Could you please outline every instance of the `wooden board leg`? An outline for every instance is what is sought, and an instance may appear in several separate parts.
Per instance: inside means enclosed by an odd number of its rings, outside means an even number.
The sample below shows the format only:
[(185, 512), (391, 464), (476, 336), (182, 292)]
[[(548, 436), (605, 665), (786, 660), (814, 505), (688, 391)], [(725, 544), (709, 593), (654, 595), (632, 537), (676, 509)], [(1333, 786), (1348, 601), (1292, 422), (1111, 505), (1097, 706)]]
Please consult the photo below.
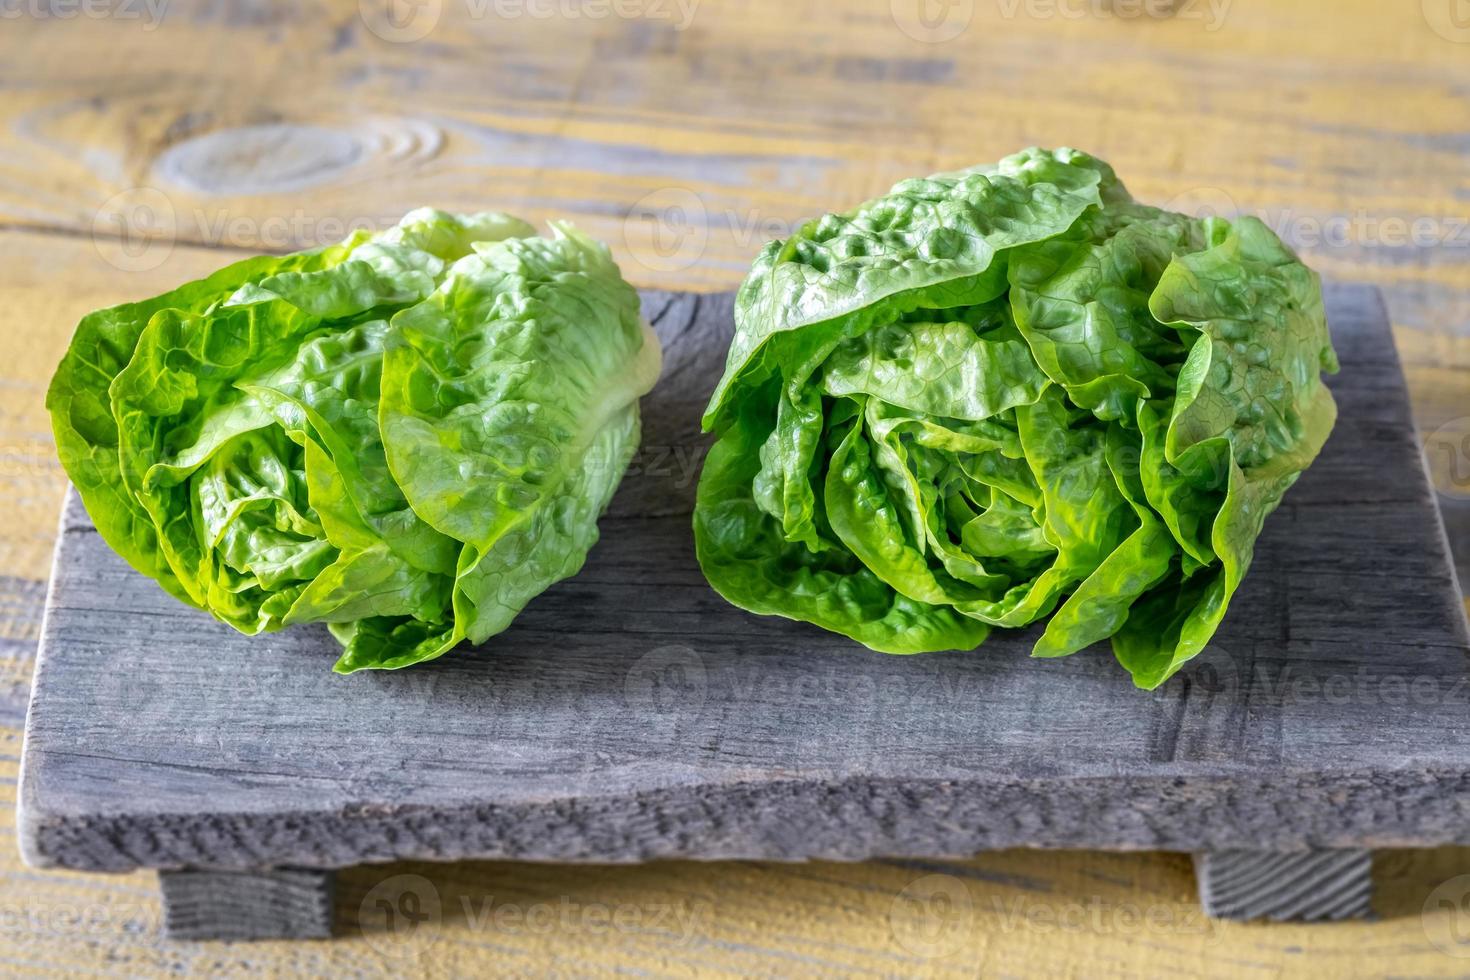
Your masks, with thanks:
[(1279, 853), (1242, 850), (1227, 850), (1193, 855), (1201, 903), (1208, 916), (1234, 920), (1323, 921), (1367, 917), (1371, 909), (1371, 851), (1348, 849)]
[(159, 872), (163, 901), (165, 930), (169, 938), (179, 940), (238, 940), (327, 938), (331, 936), (334, 872), (298, 869), (271, 869), (245, 872), (187, 869)]

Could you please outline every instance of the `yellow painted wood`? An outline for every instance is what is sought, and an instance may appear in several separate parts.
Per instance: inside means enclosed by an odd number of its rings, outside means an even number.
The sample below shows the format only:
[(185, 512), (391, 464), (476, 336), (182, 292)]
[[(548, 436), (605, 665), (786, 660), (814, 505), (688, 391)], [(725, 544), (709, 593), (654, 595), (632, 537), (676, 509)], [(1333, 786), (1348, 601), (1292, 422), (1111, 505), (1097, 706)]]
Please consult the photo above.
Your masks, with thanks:
[[(1385, 853), (1378, 862), (1378, 922), (1325, 926), (1226, 925), (1201, 919), (1183, 856), (1007, 852), (963, 862), (841, 865), (680, 864), (608, 869), (487, 864), (361, 868), (344, 875), (339, 905), (346, 936), (329, 944), (175, 945), (161, 940), (153, 879), (39, 873), (22, 867), (9, 838), (24, 699), (63, 477), (53, 459), (43, 389), (78, 316), (96, 307), (152, 294), (254, 249), (282, 250), (332, 239), (345, 224), (384, 225), (412, 205), (508, 209), (538, 220), (567, 215), (609, 242), (639, 285), (718, 289), (735, 285), (759, 244), (817, 213), (879, 193), (900, 177), (987, 160), (1031, 143), (1079, 145), (1109, 159), (1144, 200), (1264, 214), (1326, 275), (1375, 281), (1386, 290), (1422, 430), (1443, 449), (1470, 413), (1470, 28), (1455, 0), (1174, 1), (1174, 17), (1124, 16), (1142, 0), (958, 0), (941, 8), (970, 21), (952, 40), (928, 43), (913, 0), (701, 0), (682, 30), (677, 0), (441, 0), (435, 27), (419, 42), (390, 43), (366, 26), (374, 3), (173, 3), (155, 26), (142, 3), (103, 6), (112, 16), (42, 16), (66, 5), (11, 4), (0, 22), (0, 606), (0, 975), (222, 973), (361, 975), (598, 974), (632, 971), (674, 976), (831, 973), (944, 975), (1183, 976), (1455, 975), (1470, 972), (1469, 849)], [(414, 932), (383, 933), (384, 906), (412, 913), (404, 888), (439, 913)], [(1432, 470), (1441, 489), (1467, 497), (1447, 460)]]

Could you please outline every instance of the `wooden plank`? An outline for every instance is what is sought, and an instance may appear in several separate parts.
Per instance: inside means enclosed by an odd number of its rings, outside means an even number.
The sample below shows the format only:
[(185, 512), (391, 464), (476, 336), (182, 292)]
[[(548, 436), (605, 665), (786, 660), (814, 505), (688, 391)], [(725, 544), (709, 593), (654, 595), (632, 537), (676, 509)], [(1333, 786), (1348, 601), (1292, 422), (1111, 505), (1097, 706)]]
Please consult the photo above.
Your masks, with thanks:
[(333, 873), (328, 871), (293, 869), (234, 871), (191, 869), (159, 872), (166, 933), (173, 940), (200, 941), (210, 940), (325, 939), (333, 935)]
[(1249, 921), (1263, 919), (1275, 921), (1335, 921), (1365, 917), (1372, 912), (1371, 852), (1360, 850), (1317, 850), (1277, 853), (1243, 850), (1227, 850), (1195, 855), (1194, 863), (1203, 909), (1212, 917)]
[(1254, 567), (1212, 649), (1155, 695), (1135, 691), (1103, 647), (1060, 661), (1029, 661), (1026, 634), (999, 634), (974, 654), (889, 658), (804, 624), (742, 614), (710, 591), (694, 562), (688, 524), (699, 452), (698, 412), (720, 369), (730, 327), (730, 295), (646, 294), (644, 301), (666, 347), (666, 375), (645, 403), (645, 447), (602, 524), (603, 538), (581, 574), (545, 593), (501, 638), (418, 670), (339, 677), (328, 672), (334, 646), (321, 630), (293, 630), (252, 641), (172, 601), (109, 553), (74, 498), (67, 508), (29, 725), (21, 786), (21, 845), (34, 864), (75, 868), (337, 866), (397, 859), (641, 860), (658, 857), (862, 859), (880, 855), (951, 856), (1010, 846), (1199, 850), (1424, 845), (1470, 840), (1465, 619), (1418, 451), (1388, 326), (1372, 289), (1335, 285), (1327, 298), (1344, 372), (1332, 381), (1342, 416), (1325, 452), (1269, 522)]

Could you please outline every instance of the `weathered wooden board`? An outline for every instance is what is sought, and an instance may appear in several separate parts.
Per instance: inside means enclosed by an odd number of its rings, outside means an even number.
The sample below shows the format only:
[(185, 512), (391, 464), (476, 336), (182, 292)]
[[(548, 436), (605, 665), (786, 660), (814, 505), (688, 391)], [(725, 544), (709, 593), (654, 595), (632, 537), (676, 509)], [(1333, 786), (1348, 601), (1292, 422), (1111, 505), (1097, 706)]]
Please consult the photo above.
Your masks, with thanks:
[(666, 375), (645, 402), (646, 444), (603, 523), (603, 536), (582, 574), (540, 596), (506, 634), (418, 670), (336, 677), (330, 637), (307, 628), (250, 640), (176, 603), (109, 553), (74, 498), (66, 509), (28, 726), (20, 793), (21, 844), (32, 863), (81, 869), (331, 867), (408, 857), (629, 861), (668, 856), (862, 859), (874, 855), (958, 855), (1007, 846), (1198, 850), (1419, 845), (1470, 841), (1470, 679), (1463, 608), (1426, 480), (1382, 301), (1370, 287), (1334, 286), (1327, 297), (1343, 371), (1333, 382), (1342, 418), (1323, 455), (1268, 523), (1253, 569), (1212, 649), (1157, 693), (1137, 692), (1103, 646), (1057, 662), (1028, 659), (1028, 635), (998, 635), (974, 653), (902, 658), (876, 654), (812, 626), (748, 615), (727, 605), (705, 583), (693, 558), (688, 522), (702, 447), (697, 417), (720, 369), (730, 328), (730, 295), (645, 294), (646, 307), (666, 347)]

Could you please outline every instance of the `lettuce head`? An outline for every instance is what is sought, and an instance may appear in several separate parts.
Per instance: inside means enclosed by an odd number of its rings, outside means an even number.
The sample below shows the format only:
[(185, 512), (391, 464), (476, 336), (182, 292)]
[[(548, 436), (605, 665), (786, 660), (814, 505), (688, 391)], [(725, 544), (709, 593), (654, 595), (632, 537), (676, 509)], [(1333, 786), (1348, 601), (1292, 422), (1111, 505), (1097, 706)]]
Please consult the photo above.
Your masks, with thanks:
[(396, 668), (438, 657), (465, 639), (477, 643), (503, 630), (535, 595), (578, 570), (596, 539), (598, 521), (640, 440), (639, 400), (659, 375), (660, 348), (606, 248), (562, 223), (545, 239), (523, 222), (502, 214), (455, 215), (424, 209), (378, 235), (360, 231), (339, 245), (295, 254), (248, 259), (153, 299), (97, 311), (81, 321), (47, 397), (61, 459), (100, 533), (116, 552), (172, 595), (251, 635), (303, 623), (327, 623), (344, 648), (335, 669)]
[(1191, 218), (1134, 202), (1108, 164), (1078, 151), (1031, 149), (991, 165), (909, 181), (846, 214), (829, 214), (764, 247), (737, 297), (735, 336), (703, 424), (718, 435), (699, 484), (694, 526), (698, 558), (709, 581), (729, 601), (748, 610), (811, 622), (891, 654), (975, 648), (992, 630), (1046, 622), (1033, 654), (1063, 657), (1106, 638), (1139, 687), (1156, 688), (1207, 645), (1249, 565), (1263, 522), (1323, 446), (1336, 415), (1320, 372), (1337, 370), (1317, 278), (1259, 219)]

